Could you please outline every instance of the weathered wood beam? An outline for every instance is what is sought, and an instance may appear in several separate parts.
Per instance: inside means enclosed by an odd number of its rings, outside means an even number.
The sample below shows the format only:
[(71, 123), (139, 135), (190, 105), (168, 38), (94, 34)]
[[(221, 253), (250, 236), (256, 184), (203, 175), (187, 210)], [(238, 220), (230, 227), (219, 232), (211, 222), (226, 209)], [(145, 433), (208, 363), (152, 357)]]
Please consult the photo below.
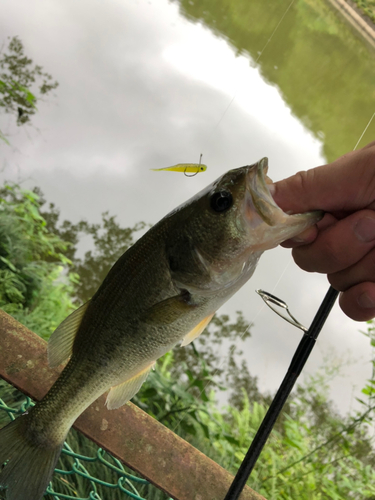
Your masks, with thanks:
[[(118, 410), (108, 411), (104, 404), (106, 397), (102, 396), (87, 409), (77, 420), (74, 427), (132, 469), (138, 472), (144, 477), (176, 500), (223, 500), (233, 478), (227, 471), (130, 402)], [(46, 342), (4, 312), (0, 310), (0, 376), (32, 399), (39, 400), (45, 395), (62, 370), (49, 368), (47, 363)], [(241, 495), (241, 500), (266, 500), (247, 486)]]

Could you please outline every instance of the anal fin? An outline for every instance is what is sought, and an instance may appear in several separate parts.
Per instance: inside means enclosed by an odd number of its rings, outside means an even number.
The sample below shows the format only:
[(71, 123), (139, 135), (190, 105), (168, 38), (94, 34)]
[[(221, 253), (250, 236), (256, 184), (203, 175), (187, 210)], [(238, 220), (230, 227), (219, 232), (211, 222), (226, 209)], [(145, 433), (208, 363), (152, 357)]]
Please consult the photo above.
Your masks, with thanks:
[(155, 364), (154, 360), (152, 363), (131, 378), (126, 380), (118, 385), (111, 388), (106, 400), (106, 404), (109, 409), (116, 409), (120, 407), (130, 400), (139, 390), (146, 379), (150, 371)]
[(205, 318), (188, 333), (183, 339), (181, 343), (181, 346), (185, 346), (189, 344), (195, 340), (204, 330), (211, 320), (214, 314), (211, 314)]

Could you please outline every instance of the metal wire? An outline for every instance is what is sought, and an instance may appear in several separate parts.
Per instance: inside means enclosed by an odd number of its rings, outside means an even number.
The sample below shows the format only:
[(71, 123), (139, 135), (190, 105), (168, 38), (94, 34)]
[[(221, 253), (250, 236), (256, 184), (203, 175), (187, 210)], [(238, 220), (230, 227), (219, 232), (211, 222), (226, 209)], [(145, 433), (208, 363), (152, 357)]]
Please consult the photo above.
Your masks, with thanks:
[[(99, 495), (97, 485), (109, 490), (107, 498), (113, 498), (113, 490), (117, 489), (122, 493), (124, 498), (129, 497), (138, 500), (146, 500), (140, 494), (133, 483), (140, 485), (150, 485), (148, 481), (127, 472), (120, 461), (101, 448), (97, 448), (92, 442), (92, 446), (96, 450), (91, 457), (74, 451), (68, 443), (65, 441), (62, 452), (62, 456), (71, 457), (72, 461), (69, 471), (61, 468), (56, 468), (54, 474), (54, 481), (50, 483), (46, 491), (45, 496), (49, 495), (55, 500), (61, 499), (74, 500), (105, 500)], [(4, 400), (0, 398), (0, 417), (6, 416), (12, 421), (19, 415), (27, 411), (34, 403), (30, 398), (25, 396), (24, 399), (13, 406), (6, 404)], [(113, 483), (103, 480), (89, 472), (88, 467), (91, 464), (96, 464), (96, 469), (103, 468), (103, 477), (105, 469), (118, 477), (117, 482)], [(70, 480), (74, 478), (83, 478), (90, 490), (87, 497), (78, 496), (77, 488), (74, 483)], [(60, 483), (65, 486), (65, 489), (70, 489), (72, 494), (64, 493), (56, 491), (56, 485)], [(4, 421), (4, 417), (0, 420)]]
[[(275, 296), (270, 293), (260, 289), (256, 289), (256, 293), (258, 293), (269, 308), (286, 321), (305, 332), (309, 330), (301, 324), (291, 313), (287, 304), (282, 300)], [(273, 307), (274, 304), (286, 312), (289, 316), (286, 316), (279, 311)]]

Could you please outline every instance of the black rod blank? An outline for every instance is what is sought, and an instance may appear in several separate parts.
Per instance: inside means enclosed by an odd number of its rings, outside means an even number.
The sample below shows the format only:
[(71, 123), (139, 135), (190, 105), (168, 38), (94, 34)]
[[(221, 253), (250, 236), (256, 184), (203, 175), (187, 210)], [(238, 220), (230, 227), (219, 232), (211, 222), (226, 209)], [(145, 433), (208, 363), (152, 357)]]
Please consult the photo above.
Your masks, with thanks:
[(316, 340), (335, 302), (339, 292), (330, 287), (325, 297), (308, 330), (301, 339), (284, 379), (275, 396), (257, 432), (245, 457), (226, 495), (224, 500), (237, 500), (243, 489), (251, 473), (279, 415), (314, 346)]

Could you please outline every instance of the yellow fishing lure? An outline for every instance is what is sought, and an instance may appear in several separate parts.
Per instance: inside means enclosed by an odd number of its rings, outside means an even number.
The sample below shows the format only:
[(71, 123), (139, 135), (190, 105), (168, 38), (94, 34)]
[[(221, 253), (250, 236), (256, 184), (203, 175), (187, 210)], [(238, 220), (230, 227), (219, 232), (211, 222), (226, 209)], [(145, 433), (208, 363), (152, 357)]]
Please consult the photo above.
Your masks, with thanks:
[(152, 169), (150, 170), (157, 171), (171, 171), (189, 173), (197, 174), (199, 172), (204, 172), (207, 168), (207, 166), (203, 164), (189, 163), (181, 163), (170, 167), (161, 168), (157, 169)]

